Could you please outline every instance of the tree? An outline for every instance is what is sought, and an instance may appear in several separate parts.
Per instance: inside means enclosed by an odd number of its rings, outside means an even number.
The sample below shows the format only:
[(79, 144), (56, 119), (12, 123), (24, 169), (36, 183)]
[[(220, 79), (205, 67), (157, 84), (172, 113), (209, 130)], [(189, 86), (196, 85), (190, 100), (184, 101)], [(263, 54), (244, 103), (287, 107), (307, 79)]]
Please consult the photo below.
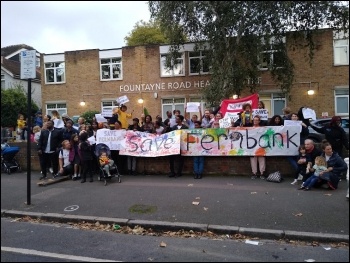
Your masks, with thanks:
[[(22, 114), (27, 117), (27, 94), (21, 85), (17, 85), (13, 87), (8, 89), (1, 88), (1, 125), (4, 127), (15, 127), (17, 124), (18, 114)], [(32, 99), (31, 106), (31, 117), (33, 117), (39, 108)]]
[(100, 112), (95, 110), (89, 110), (91, 111), (87, 111), (80, 115), (81, 118), (82, 116), (85, 120), (85, 123), (90, 123), (91, 125), (93, 118), (94, 116), (95, 118), (95, 114), (100, 114)]
[(169, 43), (169, 42), (164, 34), (161, 30), (159, 23), (153, 21), (147, 22), (141, 20), (136, 23), (136, 24), (131, 32), (129, 32), (129, 35), (124, 38), (127, 46), (147, 45), (152, 44), (165, 44)]
[(268, 67), (275, 82), (281, 87), (281, 91), (287, 95), (290, 91), (294, 78), (294, 66), (288, 56), (287, 48), (284, 42), (287, 33), (293, 35), (294, 45), (307, 45), (311, 63), (314, 49), (314, 36), (319, 28), (326, 27), (339, 30), (348, 30), (349, 7), (340, 1), (148, 1), (152, 19), (157, 19), (171, 43), (171, 51), (165, 64), (170, 68), (179, 54), (180, 47), (184, 44), (184, 40), (181, 36), (186, 35), (190, 42), (195, 42), (195, 50), (205, 50), (205, 59), (201, 63), (209, 63), (211, 76), (210, 86), (202, 90), (204, 97), (212, 106), (218, 105), (221, 100), (236, 94), (240, 95), (244, 89), (249, 88), (252, 93), (256, 90), (259, 77), (261, 73), (259, 66), (264, 58), (262, 52), (272, 48), (279, 56), (278, 61), (268, 61)]

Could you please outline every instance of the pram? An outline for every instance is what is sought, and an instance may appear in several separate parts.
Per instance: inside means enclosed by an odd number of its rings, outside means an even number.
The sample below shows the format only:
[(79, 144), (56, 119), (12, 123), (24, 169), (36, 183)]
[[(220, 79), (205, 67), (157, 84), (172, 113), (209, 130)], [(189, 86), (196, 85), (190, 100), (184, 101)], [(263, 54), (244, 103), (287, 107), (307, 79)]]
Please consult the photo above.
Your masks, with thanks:
[(1, 145), (1, 163), (2, 169), (3, 171), (9, 173), (7, 174), (11, 174), (11, 172), (15, 170), (19, 172), (21, 171), (21, 168), (19, 164), (15, 158), (15, 155), (19, 152), (20, 148), (21, 147), (15, 146), (11, 146), (6, 143), (2, 144)]
[(111, 157), (111, 151), (107, 145), (102, 143), (98, 144), (97, 143), (95, 150), (95, 156), (96, 154), (99, 169), (98, 180), (100, 181), (104, 180), (104, 184), (106, 187), (107, 183), (107, 180), (112, 178), (114, 177), (118, 178), (118, 183), (121, 183), (121, 180), (118, 168), (116, 164), (113, 164), (110, 168), (111, 177), (108, 177), (108, 174), (100, 164), (99, 161), (99, 157), (102, 152), (106, 152), (107, 155), (110, 159)]

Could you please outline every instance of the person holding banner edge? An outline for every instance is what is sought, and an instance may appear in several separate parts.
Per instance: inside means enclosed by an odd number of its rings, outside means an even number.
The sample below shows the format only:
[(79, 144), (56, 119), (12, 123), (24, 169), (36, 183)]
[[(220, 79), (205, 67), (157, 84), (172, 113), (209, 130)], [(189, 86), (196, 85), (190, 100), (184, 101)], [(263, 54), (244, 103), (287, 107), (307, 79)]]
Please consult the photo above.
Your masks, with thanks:
[[(255, 179), (257, 178), (258, 164), (259, 164), (260, 175), (260, 179), (264, 180), (265, 178), (266, 180), (265, 174), (266, 164), (266, 160), (265, 156), (251, 156), (250, 159), (251, 167), (253, 175), (252, 174), (251, 179)], [(253, 127), (261, 127), (260, 124), (260, 116), (256, 115), (253, 119)]]

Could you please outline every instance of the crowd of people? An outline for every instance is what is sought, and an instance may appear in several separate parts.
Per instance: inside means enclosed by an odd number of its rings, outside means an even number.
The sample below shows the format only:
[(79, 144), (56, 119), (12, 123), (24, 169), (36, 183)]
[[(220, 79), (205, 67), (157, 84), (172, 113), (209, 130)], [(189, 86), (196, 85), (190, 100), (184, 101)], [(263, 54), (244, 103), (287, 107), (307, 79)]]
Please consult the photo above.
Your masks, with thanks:
[[(182, 116), (180, 110), (166, 111), (167, 118), (163, 121), (161, 116), (157, 115), (154, 122), (151, 115), (142, 114), (140, 119), (133, 117), (133, 112), (128, 113), (126, 104), (113, 109), (112, 117), (108, 119), (108, 123), (98, 123), (95, 118), (88, 124), (82, 116), (78, 120), (78, 129), (73, 126), (73, 122), (67, 114), (60, 116), (57, 111), (51, 111), (52, 116), (48, 115), (42, 116), (41, 111), (36, 114), (32, 131), (32, 140), (37, 143), (42, 175), (40, 179), (46, 179), (48, 171), (55, 176), (70, 175), (74, 181), (80, 179), (82, 183), (86, 182), (87, 175), (93, 183), (93, 175), (101, 166), (110, 176), (109, 167), (115, 163), (121, 169), (124, 174), (137, 175), (136, 168), (137, 160), (136, 156), (120, 156), (119, 151), (113, 150), (108, 158), (104, 152), (102, 156), (94, 156), (95, 145), (89, 143), (88, 138), (96, 135), (97, 129), (106, 128), (114, 130), (123, 129), (146, 132), (158, 135), (174, 130), (183, 129), (218, 128), (223, 115), (220, 110), (214, 111), (206, 109), (203, 116), (198, 106), (199, 115), (193, 114), (190, 119), (186, 110)], [(322, 144), (322, 150), (317, 149), (313, 141), (307, 138), (309, 133), (308, 129), (309, 121), (298, 112), (292, 112), (289, 107), (283, 108), (283, 115), (275, 115), (268, 120), (261, 120), (261, 116), (253, 115), (252, 105), (246, 102), (238, 115), (239, 119), (231, 123), (232, 127), (239, 127), (283, 126), (285, 120), (301, 120), (299, 155), (286, 157), (295, 171), (294, 180), (290, 183), (295, 186), (299, 180), (303, 182), (299, 189), (310, 190), (323, 184), (327, 184), (330, 189), (336, 189), (341, 176), (346, 173), (347, 167), (342, 155), (344, 147), (349, 150), (348, 140), (344, 130), (341, 126), (341, 118), (337, 116), (333, 117), (330, 125), (321, 128), (313, 126), (316, 131), (325, 134), (326, 139)], [(251, 156), (250, 161), (252, 174), (250, 179), (266, 179), (266, 156)], [(169, 177), (181, 177), (185, 158), (180, 154), (169, 156)], [(194, 180), (203, 178), (204, 162), (204, 156), (193, 156), (193, 168)], [(21, 136), (26, 123), (22, 114), (18, 120), (18, 132)], [(55, 119), (61, 119), (64, 124), (63, 128), (54, 128)], [(260, 100), (258, 109), (264, 109), (266, 105)], [(130, 126), (128, 119), (132, 119)]]

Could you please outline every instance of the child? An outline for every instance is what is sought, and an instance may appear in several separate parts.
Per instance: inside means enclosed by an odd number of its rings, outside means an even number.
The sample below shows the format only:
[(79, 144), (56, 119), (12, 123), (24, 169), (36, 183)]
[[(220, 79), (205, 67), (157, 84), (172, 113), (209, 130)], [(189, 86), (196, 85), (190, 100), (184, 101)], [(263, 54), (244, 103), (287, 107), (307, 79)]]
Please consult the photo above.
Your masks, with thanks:
[(21, 141), (21, 136), (24, 131), (23, 130), (26, 125), (26, 121), (24, 120), (24, 116), (23, 114), (19, 114), (18, 116), (17, 123), (17, 134), (16, 139), (17, 141)]
[(102, 168), (103, 166), (103, 168), (107, 173), (109, 178), (110, 177), (111, 177), (110, 171), (110, 167), (114, 164), (114, 161), (111, 159), (109, 159), (106, 152), (101, 152), (101, 154), (99, 158), (99, 161)]
[(308, 167), (312, 173), (313, 172), (315, 173), (310, 177), (303, 183), (299, 189), (300, 190), (304, 189), (305, 190), (310, 190), (315, 184), (318, 180), (320, 175), (324, 173), (323, 172), (327, 170), (327, 163), (325, 158), (321, 156), (317, 156), (315, 160), (315, 164), (311, 169), (311, 165), (309, 164), (308, 163)]
[(249, 127), (253, 125), (252, 108), (251, 104), (249, 103), (244, 103), (242, 109), (243, 111), (241, 115), (241, 126), (245, 127)]
[[(297, 162), (298, 166), (298, 170), (296, 172), (294, 181), (290, 184), (294, 185), (297, 183), (299, 175), (304, 176), (309, 173), (308, 165), (309, 166), (313, 165), (312, 164), (310, 155), (306, 153), (306, 149), (304, 145), (300, 145), (298, 149), (299, 153), (298, 159)], [(298, 162), (301, 161), (303, 162)]]
[(127, 106), (122, 104), (120, 108), (120, 109), (117, 110), (117, 112), (119, 116), (119, 121), (121, 122), (122, 126), (121, 128), (124, 129), (128, 129), (128, 120), (126, 119), (130, 118), (128, 119), (132, 118), (132, 113), (128, 113), (126, 112), (127, 110)]

